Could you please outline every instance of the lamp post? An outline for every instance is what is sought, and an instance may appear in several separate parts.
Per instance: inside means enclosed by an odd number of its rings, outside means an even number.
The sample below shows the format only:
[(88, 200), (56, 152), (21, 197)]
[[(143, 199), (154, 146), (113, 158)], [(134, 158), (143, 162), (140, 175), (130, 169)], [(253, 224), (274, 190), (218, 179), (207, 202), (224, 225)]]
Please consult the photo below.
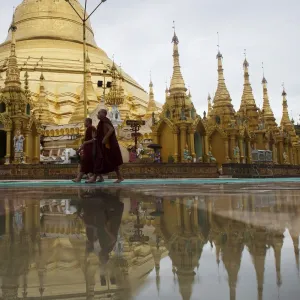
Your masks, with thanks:
[(84, 99), (84, 118), (88, 117), (87, 116), (87, 98), (86, 79), (86, 24), (89, 19), (100, 6), (103, 2), (106, 2), (106, 0), (101, 0), (101, 1), (92, 12), (88, 15), (87, 14), (87, 0), (85, 0), (84, 13), (82, 17), (80, 14), (73, 5), (70, 0), (65, 0), (72, 8), (78, 16), (79, 17), (83, 24), (83, 74), (84, 78), (83, 79)]
[(132, 131), (132, 137), (134, 137), (135, 149), (136, 151), (137, 149), (137, 144), (138, 138), (141, 134), (139, 132), (141, 126), (145, 125), (145, 121), (143, 120), (127, 120), (126, 123), (127, 126), (130, 126), (130, 131)]

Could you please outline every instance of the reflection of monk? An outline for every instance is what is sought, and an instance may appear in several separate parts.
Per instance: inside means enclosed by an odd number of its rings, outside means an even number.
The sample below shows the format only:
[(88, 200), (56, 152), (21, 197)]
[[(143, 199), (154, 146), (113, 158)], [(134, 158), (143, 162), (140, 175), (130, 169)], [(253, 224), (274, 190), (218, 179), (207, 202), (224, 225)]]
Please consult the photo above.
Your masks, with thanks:
[(98, 240), (101, 248), (100, 256), (101, 262), (107, 262), (109, 258), (109, 254), (115, 246), (124, 208), (124, 204), (120, 202), (119, 197), (102, 191), (95, 191), (95, 193), (91, 194), (85, 199), (80, 202), (80, 206), (77, 213), (82, 213), (82, 217), (86, 227), (86, 234), (88, 239), (87, 244), (87, 251), (93, 251), (94, 247), (94, 243)]

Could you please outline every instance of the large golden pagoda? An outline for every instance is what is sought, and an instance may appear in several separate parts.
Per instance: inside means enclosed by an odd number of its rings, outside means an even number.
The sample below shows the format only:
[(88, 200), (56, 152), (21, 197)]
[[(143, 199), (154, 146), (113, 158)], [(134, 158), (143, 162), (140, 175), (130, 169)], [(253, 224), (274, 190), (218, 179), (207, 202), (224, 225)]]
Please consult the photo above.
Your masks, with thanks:
[[(18, 62), (21, 70), (21, 79), (26, 70), (30, 76), (29, 87), (34, 101), (38, 102), (40, 94), (40, 78), (42, 72), (44, 76), (44, 86), (49, 110), (53, 118), (53, 123), (59, 125), (68, 124), (77, 108), (77, 104), (82, 99), (83, 81), (82, 23), (70, 5), (64, 1), (41, 0), (43, 1), (25, 0), (15, 9), (15, 22), (18, 29), (16, 33)], [(90, 77), (91, 84), (88, 94), (88, 110), (90, 114), (96, 106), (97, 101), (103, 94), (103, 88), (97, 88), (97, 81), (104, 81), (103, 71), (109, 69), (113, 62), (102, 49), (98, 47), (94, 39), (94, 34), (90, 23), (88, 21), (86, 34), (89, 62), (88, 73)], [(137, 105), (142, 109), (146, 110), (148, 103), (148, 96), (145, 90), (127, 74), (123, 71), (125, 93), (133, 97)], [(5, 42), (0, 47), (0, 60), (2, 64), (2, 73), (6, 70), (11, 40), (11, 34), (9, 34)], [(81, 4), (75, 0), (73, 4), (77, 11), (83, 11)]]
[[(80, 141), (77, 136), (82, 135), (82, 125), (84, 117), (83, 104), (84, 100), (83, 85), (83, 49), (82, 24), (80, 19), (70, 5), (65, 1), (43, 0), (39, 1), (31, 0), (25, 0), (15, 9), (14, 22), (18, 30), (14, 32), (17, 64), (20, 75), (20, 83), (24, 84), (26, 94), (31, 103), (31, 113), (43, 126), (42, 134), (48, 150), (55, 149), (60, 152), (69, 147), (76, 147)], [(94, 34), (89, 20), (87, 24), (86, 35), (87, 46), (86, 67), (87, 106), (89, 116), (100, 107), (111, 87), (107, 84), (112, 82), (111, 70), (113, 62), (103, 50), (98, 47), (94, 39)], [(119, 107), (122, 119), (133, 113), (144, 115), (148, 108), (148, 93), (124, 71), (122, 71), (122, 87), (124, 91), (124, 103)], [(10, 31), (6, 40), (0, 47), (0, 87), (4, 87), (6, 79), (12, 42), (12, 32)], [(75, 10), (83, 12), (83, 9), (79, 1), (72, 1)], [(5, 139), (5, 132), (0, 130), (1, 141)], [(1, 149), (0, 157), (6, 156), (6, 151)], [(3, 124), (5, 116), (1, 116), (1, 124)], [(2, 101), (0, 113), (4, 110)], [(121, 72), (120, 68), (115, 65), (116, 69)], [(39, 159), (39, 152), (35, 156)]]

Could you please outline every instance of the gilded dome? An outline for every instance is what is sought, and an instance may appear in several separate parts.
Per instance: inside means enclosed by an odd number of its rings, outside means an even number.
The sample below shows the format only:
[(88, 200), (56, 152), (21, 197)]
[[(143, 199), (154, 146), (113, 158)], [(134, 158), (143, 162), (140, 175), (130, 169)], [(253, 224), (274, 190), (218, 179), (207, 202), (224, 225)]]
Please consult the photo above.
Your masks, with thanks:
[[(16, 8), (15, 15), (15, 21), (18, 28), (16, 35), (16, 40), (29, 40), (42, 38), (64, 40), (68, 40), (82, 43), (83, 38), (82, 29), (82, 22), (79, 17), (69, 4), (64, 0), (25, 0)], [(90, 24), (88, 21), (86, 33), (88, 44), (96, 47), (96, 43), (94, 39), (94, 35)], [(70, 0), (75, 9), (82, 15), (84, 14), (83, 8), (77, 0)], [(6, 41), (11, 40), (11, 34), (9, 34)]]
[[(80, 18), (68, 3), (64, 0), (23, 0), (21, 4), (16, 8), (14, 21), (17, 27), (16, 36), (16, 53), (21, 74), (21, 81), (23, 86), (25, 70), (29, 74), (29, 88), (34, 102), (39, 103), (40, 99), (41, 79), (43, 73), (43, 85), (46, 101), (55, 124), (64, 125), (71, 121), (81, 105), (83, 86), (83, 57), (82, 36), (83, 28)], [(110, 78), (103, 78), (103, 71), (112, 65), (112, 61), (102, 49), (98, 47), (94, 39), (93, 31), (90, 23), (87, 23), (87, 39), (89, 60), (89, 74), (88, 111), (92, 112), (97, 102), (103, 95), (103, 87), (98, 86), (98, 81), (110, 81)], [(141, 110), (141, 114), (147, 110), (148, 95), (140, 85), (123, 70), (124, 85), (125, 95), (134, 100), (136, 107)], [(0, 45), (0, 79), (0, 86), (4, 86), (5, 73), (7, 66), (7, 59), (10, 53), (11, 34), (9, 34), (5, 42)], [(78, 0), (70, 0), (77, 11), (83, 12), (83, 8)], [(129, 108), (126, 112), (130, 113)]]

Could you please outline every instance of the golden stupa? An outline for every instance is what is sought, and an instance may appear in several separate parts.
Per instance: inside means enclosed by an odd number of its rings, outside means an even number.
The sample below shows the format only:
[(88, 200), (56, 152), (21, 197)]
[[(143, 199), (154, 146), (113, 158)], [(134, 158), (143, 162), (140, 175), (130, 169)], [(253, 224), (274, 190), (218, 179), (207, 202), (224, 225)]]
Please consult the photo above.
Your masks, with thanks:
[[(28, 72), (29, 89), (34, 103), (40, 104), (38, 108), (43, 111), (42, 124), (63, 125), (81, 123), (83, 119), (83, 109), (79, 109), (83, 101), (83, 51), (82, 22), (68, 3), (63, 0), (43, 0), (39, 1), (33, 0), (25, 0), (15, 9), (15, 23), (17, 27), (16, 36), (16, 51), (19, 68), (21, 72), (21, 81), (25, 81), (25, 72)], [(98, 105), (103, 94), (103, 88), (97, 85), (98, 81), (106, 82), (111, 81), (110, 75), (103, 76), (112, 65), (112, 61), (105, 52), (97, 46), (91, 25), (88, 21), (86, 33), (88, 56), (89, 60), (87, 74), (87, 91), (88, 113), (92, 113)], [(142, 114), (146, 112), (148, 104), (148, 94), (141, 86), (122, 70), (123, 83), (125, 94), (125, 101), (133, 101), (135, 105), (135, 110)], [(11, 37), (11, 31), (5, 42), (0, 45), (0, 61), (1, 73), (0, 86), (4, 86), (5, 74), (10, 51)], [(77, 1), (71, 1), (76, 10), (83, 12), (81, 4)]]

